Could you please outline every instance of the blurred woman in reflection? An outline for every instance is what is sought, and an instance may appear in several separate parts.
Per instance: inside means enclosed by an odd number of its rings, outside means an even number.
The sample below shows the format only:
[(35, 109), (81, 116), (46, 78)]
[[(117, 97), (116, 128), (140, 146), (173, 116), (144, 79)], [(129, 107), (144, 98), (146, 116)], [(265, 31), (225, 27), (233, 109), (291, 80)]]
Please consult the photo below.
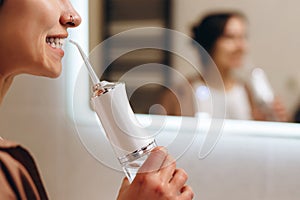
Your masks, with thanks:
[[(220, 13), (214, 13), (207, 15), (197, 24), (192, 29), (194, 37), (193, 39), (203, 47), (207, 53), (204, 55), (202, 50), (199, 49), (201, 61), (204, 68), (203, 78), (197, 75), (188, 79), (194, 91), (190, 92), (187, 88), (179, 87), (173, 90), (174, 94), (169, 90), (164, 93), (160, 101), (165, 110), (164, 113), (172, 115), (189, 115), (193, 116), (199, 113), (212, 113), (212, 108), (210, 94), (214, 93), (216, 97), (220, 96), (221, 92), (218, 86), (210, 85), (208, 88), (205, 83), (208, 80), (214, 80), (215, 76), (213, 71), (212, 62), (208, 61), (207, 52), (215, 64), (222, 78), (225, 90), (226, 98), (226, 118), (235, 119), (247, 119), (266, 120), (271, 119), (260, 107), (256, 105), (253, 96), (243, 80), (238, 80), (233, 74), (234, 70), (240, 68), (244, 65), (245, 56), (248, 48), (247, 39), (247, 21), (244, 15), (238, 12), (224, 12)], [(284, 108), (277, 98), (275, 99), (271, 106), (273, 120), (286, 121), (287, 119), (286, 113)], [(215, 104), (221, 104), (222, 98), (215, 98)], [(194, 95), (197, 99), (193, 101)], [(219, 105), (214, 105), (216, 109)], [(195, 107), (195, 101), (198, 107)], [(176, 94), (179, 99), (176, 99)]]

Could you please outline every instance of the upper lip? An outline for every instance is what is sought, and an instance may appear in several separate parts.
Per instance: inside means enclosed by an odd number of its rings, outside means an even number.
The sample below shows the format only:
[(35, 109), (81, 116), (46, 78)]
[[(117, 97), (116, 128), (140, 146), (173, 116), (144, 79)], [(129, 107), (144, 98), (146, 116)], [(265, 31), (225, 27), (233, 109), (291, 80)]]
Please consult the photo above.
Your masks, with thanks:
[(55, 35), (48, 35), (47, 38), (59, 38), (64, 39), (68, 37), (68, 34), (57, 34)]

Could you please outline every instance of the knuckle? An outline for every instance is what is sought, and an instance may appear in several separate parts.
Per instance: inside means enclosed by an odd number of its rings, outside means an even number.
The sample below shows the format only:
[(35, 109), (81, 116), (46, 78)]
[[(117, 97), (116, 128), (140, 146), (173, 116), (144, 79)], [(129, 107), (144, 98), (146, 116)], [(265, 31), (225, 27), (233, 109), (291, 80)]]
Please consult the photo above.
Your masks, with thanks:
[(154, 191), (156, 195), (160, 197), (165, 195), (165, 192), (164, 185), (160, 183), (158, 184), (154, 187)]
[(176, 162), (174, 158), (170, 155), (169, 154), (166, 158), (166, 160), (165, 160), (163, 168), (168, 167), (176, 168)]
[(169, 160), (168, 165), (169, 166), (172, 168), (176, 168), (176, 164), (175, 160), (171, 157)]
[(152, 180), (151, 176), (150, 176), (147, 174), (143, 174), (140, 179), (140, 181), (139, 181), (141, 185), (148, 185), (150, 181), (151, 184), (151, 178)]
[(189, 187), (188, 190), (190, 198), (191, 199), (195, 198), (194, 197), (194, 193), (191, 187)]
[(186, 198), (188, 200), (190, 200), (194, 198), (194, 193), (191, 187), (190, 186), (186, 186), (186, 191), (185, 192), (187, 193)]
[(179, 178), (183, 180), (184, 180), (184, 183), (188, 178), (188, 174), (184, 171), (186, 170), (180, 169), (178, 169), (178, 174), (180, 175)]
[(146, 174), (145, 174), (139, 178), (139, 181), (138, 181), (141, 187), (148, 188), (153, 188), (151, 189), (155, 188), (154, 189), (161, 187), (162, 182), (160, 181), (159, 177), (154, 174), (150, 173)]

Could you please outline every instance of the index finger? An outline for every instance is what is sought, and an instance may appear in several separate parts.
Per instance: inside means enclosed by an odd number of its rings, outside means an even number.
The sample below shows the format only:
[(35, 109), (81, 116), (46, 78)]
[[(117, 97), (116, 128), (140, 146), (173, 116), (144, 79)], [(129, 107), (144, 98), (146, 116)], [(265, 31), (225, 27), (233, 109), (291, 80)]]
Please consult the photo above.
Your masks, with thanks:
[(144, 163), (139, 170), (138, 173), (143, 173), (156, 172), (160, 169), (166, 158), (168, 154), (166, 149), (163, 147), (157, 147), (153, 149), (150, 154), (146, 161)]

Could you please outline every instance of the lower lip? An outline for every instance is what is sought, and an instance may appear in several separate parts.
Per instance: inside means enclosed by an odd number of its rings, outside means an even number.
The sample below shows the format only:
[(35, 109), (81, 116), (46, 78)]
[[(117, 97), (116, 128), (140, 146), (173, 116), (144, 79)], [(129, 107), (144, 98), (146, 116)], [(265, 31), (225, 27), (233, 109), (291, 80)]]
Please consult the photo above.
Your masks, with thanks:
[(51, 45), (47, 44), (50, 48), (50, 49), (60, 56), (63, 57), (64, 55), (64, 51), (60, 48), (53, 48)]

